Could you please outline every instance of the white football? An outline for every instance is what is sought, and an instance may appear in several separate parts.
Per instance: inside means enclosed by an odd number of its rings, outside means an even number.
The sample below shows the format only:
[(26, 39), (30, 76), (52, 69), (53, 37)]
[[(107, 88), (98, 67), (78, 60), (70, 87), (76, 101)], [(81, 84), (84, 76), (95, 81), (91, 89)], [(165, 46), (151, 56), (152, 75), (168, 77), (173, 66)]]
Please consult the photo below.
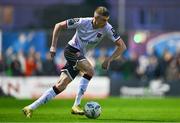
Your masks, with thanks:
[(101, 106), (96, 102), (90, 101), (92, 102), (87, 102), (84, 107), (85, 115), (89, 118), (95, 119), (99, 117), (101, 113)]

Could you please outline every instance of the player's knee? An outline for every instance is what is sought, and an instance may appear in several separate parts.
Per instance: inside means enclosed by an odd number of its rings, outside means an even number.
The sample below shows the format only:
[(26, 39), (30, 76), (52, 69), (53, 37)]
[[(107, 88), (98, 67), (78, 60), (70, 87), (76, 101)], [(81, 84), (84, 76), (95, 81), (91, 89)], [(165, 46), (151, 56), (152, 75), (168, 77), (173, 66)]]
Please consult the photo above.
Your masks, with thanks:
[(94, 70), (91, 68), (87, 70), (89, 71), (86, 72), (87, 75), (92, 77), (94, 74)]
[(89, 80), (93, 77), (94, 73), (94, 70), (93, 69), (89, 69), (83, 76), (85, 78)]

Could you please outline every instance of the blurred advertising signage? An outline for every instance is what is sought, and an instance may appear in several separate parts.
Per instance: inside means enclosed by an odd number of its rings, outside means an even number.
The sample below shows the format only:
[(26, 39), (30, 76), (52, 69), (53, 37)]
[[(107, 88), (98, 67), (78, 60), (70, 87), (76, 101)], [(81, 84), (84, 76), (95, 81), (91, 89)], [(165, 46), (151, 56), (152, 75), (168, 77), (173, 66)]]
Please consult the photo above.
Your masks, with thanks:
[[(16, 78), (10, 77), (1, 77), (1, 82), (0, 82), (2, 90), (6, 95), (10, 95), (19, 99), (28, 99), (37, 98), (41, 96), (47, 89), (53, 86), (58, 79), (58, 77), (29, 77), (25, 78), (21, 77), (14, 77)], [(86, 98), (104, 98), (109, 96), (110, 81), (109, 78), (105, 77), (93, 77), (93, 78), (89, 84), (88, 88), (84, 96)], [(77, 77), (76, 79), (71, 82), (63, 92), (56, 97), (57, 98), (74, 98), (78, 90), (80, 77)]]
[(146, 46), (147, 46), (146, 49), (147, 47), (147, 52), (148, 54), (152, 54), (155, 51), (157, 54), (158, 55), (162, 56), (164, 51), (167, 50), (173, 54), (175, 54), (179, 49), (180, 51), (180, 32), (172, 32), (168, 33), (164, 33), (157, 36), (149, 40)]
[(17, 53), (22, 51), (27, 54), (30, 52), (30, 49), (34, 49), (35, 51), (40, 53), (41, 55), (45, 55), (46, 50), (45, 52), (47, 45), (46, 47), (47, 37), (46, 32), (42, 31), (26, 31), (28, 32), (23, 31), (21, 32), (3, 32), (2, 37), (2, 49), (4, 53), (8, 51), (10, 49), (12, 49), (13, 53)]

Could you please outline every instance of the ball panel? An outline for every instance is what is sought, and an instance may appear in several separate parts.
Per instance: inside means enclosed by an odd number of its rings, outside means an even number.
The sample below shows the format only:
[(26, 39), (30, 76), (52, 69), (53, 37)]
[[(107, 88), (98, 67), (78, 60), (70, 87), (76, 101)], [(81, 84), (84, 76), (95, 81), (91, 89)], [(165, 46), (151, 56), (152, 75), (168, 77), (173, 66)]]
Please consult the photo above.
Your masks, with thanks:
[(95, 119), (99, 117), (101, 113), (101, 106), (96, 102), (90, 101), (92, 102), (87, 102), (85, 106), (84, 107), (85, 115), (89, 118)]

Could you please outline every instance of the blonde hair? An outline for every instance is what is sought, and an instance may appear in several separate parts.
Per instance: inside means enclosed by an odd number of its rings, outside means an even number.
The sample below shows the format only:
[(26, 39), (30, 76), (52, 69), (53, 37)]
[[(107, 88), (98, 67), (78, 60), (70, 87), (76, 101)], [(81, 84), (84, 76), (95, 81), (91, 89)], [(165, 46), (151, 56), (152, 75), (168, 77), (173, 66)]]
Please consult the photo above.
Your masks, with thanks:
[(109, 11), (106, 7), (100, 6), (95, 9), (95, 13), (97, 13), (97, 14), (102, 16), (109, 17)]

